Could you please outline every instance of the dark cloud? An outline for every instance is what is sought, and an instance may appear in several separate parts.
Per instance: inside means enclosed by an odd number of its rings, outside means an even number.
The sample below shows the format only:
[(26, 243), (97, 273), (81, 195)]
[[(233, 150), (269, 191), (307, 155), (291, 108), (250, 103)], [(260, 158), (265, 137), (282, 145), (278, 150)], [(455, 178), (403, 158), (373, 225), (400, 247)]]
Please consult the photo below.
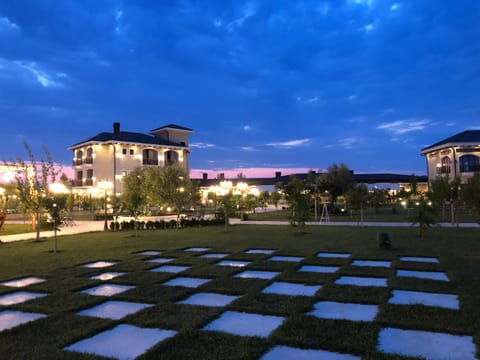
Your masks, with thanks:
[[(268, 163), (291, 163), (312, 168), (327, 167), (332, 161), (343, 161), (360, 170), (372, 167), (369, 158), (375, 157), (379, 168), (388, 168), (390, 161), (403, 151), (414, 158), (402, 156), (395, 167), (424, 169), (424, 161), (417, 154), (420, 147), (468, 127), (479, 118), (480, 51), (479, 2), (474, 0), (459, 2), (374, 0), (312, 1), (180, 1), (88, 0), (79, 2), (44, 0), (19, 0), (0, 2), (0, 106), (7, 125), (0, 138), (3, 144), (9, 142), (7, 155), (17, 153), (22, 144), (12, 133), (55, 145), (54, 155), (64, 160), (71, 157), (64, 145), (109, 129), (112, 121), (122, 121), (122, 127), (135, 131), (147, 131), (164, 123), (176, 122), (195, 128), (195, 142), (217, 145), (226, 151), (218, 152), (216, 148), (193, 149), (192, 164), (205, 164), (214, 156), (216, 161), (244, 158), (249, 165)], [(392, 139), (379, 125), (422, 118), (430, 123), (455, 122), (455, 127), (429, 127), (398, 135), (401, 139)], [(276, 149), (260, 145), (307, 138), (314, 139), (308, 148)], [(345, 119), (362, 119), (345, 127)], [(248, 134), (242, 129), (245, 124), (252, 126)], [(38, 122), (49, 131), (38, 131)], [(66, 124), (74, 126), (74, 131), (66, 131)], [(63, 138), (58, 142), (51, 141), (55, 136)]]

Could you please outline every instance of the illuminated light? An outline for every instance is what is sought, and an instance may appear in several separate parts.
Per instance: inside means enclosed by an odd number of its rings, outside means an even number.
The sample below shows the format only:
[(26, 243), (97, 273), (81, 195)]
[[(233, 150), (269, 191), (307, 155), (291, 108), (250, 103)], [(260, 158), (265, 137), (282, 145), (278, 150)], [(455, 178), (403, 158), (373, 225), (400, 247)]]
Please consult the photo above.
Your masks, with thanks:
[(65, 194), (69, 192), (69, 191), (64, 184), (60, 183), (53, 183), (49, 185), (49, 190), (53, 192), (54, 193), (61, 194)]
[(167, 212), (171, 212), (172, 211), (171, 207), (167, 207), (166, 211), (167, 209)]

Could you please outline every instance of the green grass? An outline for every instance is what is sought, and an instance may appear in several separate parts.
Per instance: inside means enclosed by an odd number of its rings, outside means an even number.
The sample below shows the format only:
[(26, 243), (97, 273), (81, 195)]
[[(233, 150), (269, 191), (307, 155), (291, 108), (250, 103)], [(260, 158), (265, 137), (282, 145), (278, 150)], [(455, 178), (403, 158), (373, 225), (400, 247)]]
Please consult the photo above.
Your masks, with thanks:
[(33, 232), (31, 224), (27, 223), (25, 224), (4, 224), (1, 230), (0, 231), (0, 236), (5, 235), (9, 235)]
[[(46, 282), (30, 286), (21, 290), (48, 293), (45, 297), (7, 307), (11, 309), (48, 314), (47, 317), (0, 333), (0, 358), (5, 359), (99, 359), (94, 356), (62, 351), (64, 347), (122, 323), (139, 326), (177, 330), (177, 336), (158, 344), (143, 355), (140, 359), (256, 359), (277, 344), (355, 354), (365, 359), (407, 359), (375, 352), (378, 334), (382, 327), (426, 330), (473, 336), (478, 349), (480, 345), (480, 247), (479, 229), (431, 229), (424, 240), (417, 237), (418, 230), (414, 228), (375, 228), (307, 227), (302, 234), (289, 226), (233, 226), (226, 234), (222, 226), (141, 232), (138, 238), (127, 232), (93, 233), (59, 238), (59, 253), (52, 254), (52, 240), (0, 244), (0, 281), (27, 276), (45, 277)], [(128, 273), (109, 282), (118, 284), (135, 285), (135, 289), (116, 295), (110, 299), (148, 303), (153, 306), (117, 321), (78, 316), (76, 312), (104, 302), (106, 298), (77, 293), (102, 282), (88, 278), (105, 270), (83, 268), (78, 265), (96, 260), (107, 260), (119, 262), (107, 271), (123, 271)], [(199, 330), (227, 310), (249, 312), (286, 317), (285, 322), (269, 338), (243, 337)], [(323, 300), (380, 305), (376, 321), (370, 323), (320, 319), (307, 315), (315, 303)], [(386, 303), (393, 289), (402, 289), (460, 294), (461, 309), (457, 311), (435, 307), (396, 305)], [(282, 272), (275, 280), (231, 278), (244, 269), (216, 266), (217, 259), (199, 259), (196, 253), (182, 251), (189, 246), (211, 247), (211, 252), (227, 252), (229, 259), (252, 261), (247, 268)], [(261, 294), (261, 290), (274, 281), (286, 281), (322, 285), (322, 289), (312, 297)], [(200, 291), (214, 292), (242, 296), (224, 308), (218, 308), (184, 305), (174, 303)], [(147, 257), (134, 254), (143, 250), (160, 250), (163, 256), (177, 258), (169, 265), (189, 265), (189, 269), (180, 275), (149, 272), (156, 264), (144, 262)], [(314, 256), (320, 251), (351, 252), (353, 259), (383, 259), (392, 261), (391, 269), (361, 268), (350, 266), (351, 259), (327, 259)], [(389, 277), (389, 288), (342, 286), (333, 283), (341, 275)], [(448, 282), (395, 277), (395, 269), (445, 271), (452, 281)], [(193, 276), (213, 279), (197, 289), (165, 286), (161, 283), (177, 276)], [(302, 263), (268, 262), (269, 255), (243, 253), (250, 248), (276, 249), (276, 255), (303, 256)], [(333, 265), (341, 267), (336, 274), (298, 273), (298, 267), (305, 265)], [(422, 256), (439, 256), (440, 264), (400, 262), (399, 255)], [(393, 246), (391, 250), (378, 250), (375, 234), (383, 230), (390, 234)], [(0, 295), (18, 290), (0, 285)]]

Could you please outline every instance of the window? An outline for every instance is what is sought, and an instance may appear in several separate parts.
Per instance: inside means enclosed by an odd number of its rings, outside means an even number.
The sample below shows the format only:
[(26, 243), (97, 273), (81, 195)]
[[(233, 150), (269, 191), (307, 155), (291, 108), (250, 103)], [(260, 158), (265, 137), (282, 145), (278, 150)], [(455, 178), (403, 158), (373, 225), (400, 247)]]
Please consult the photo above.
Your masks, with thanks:
[(178, 161), (178, 153), (175, 151), (167, 151), (164, 156), (165, 166), (171, 165), (177, 163)]
[(122, 177), (126, 177), (127, 175), (127, 171), (122, 171), (121, 173)]
[(150, 149), (144, 149), (142, 152), (142, 156), (143, 160), (142, 161), (143, 165), (158, 165), (158, 153), (156, 150)]
[(134, 155), (134, 149), (130, 149), (129, 151), (129, 155), (132, 156)]
[(93, 162), (93, 147), (92, 149), (91, 147), (87, 149), (85, 163), (90, 164), (94, 163)]
[(450, 174), (451, 172), (451, 159), (448, 157), (446, 156), (442, 158), (441, 163), (441, 169), (440, 173), (443, 174)]
[(75, 185), (78, 186), (83, 186), (83, 171), (78, 171), (76, 172), (76, 176)]
[(74, 165), (79, 165), (83, 164), (83, 152), (82, 150), (78, 150), (77, 152), (76, 150), (75, 158), (73, 162), (74, 162)]
[(93, 169), (87, 169), (86, 172), (86, 185), (88, 186), (92, 186), (93, 184)]
[(459, 158), (459, 164), (460, 172), (476, 172), (480, 171), (480, 166), (479, 157), (474, 155), (464, 155)]
[(122, 153), (123, 155), (127, 155), (127, 149), (126, 148), (122, 148)]

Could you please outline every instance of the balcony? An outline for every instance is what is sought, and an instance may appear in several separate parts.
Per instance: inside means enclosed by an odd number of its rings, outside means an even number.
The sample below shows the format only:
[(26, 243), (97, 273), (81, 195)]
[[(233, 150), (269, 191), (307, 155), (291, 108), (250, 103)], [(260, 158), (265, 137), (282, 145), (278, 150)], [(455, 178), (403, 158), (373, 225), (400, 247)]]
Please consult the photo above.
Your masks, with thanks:
[(83, 163), (83, 159), (74, 159), (72, 163), (74, 167), (75, 166), (82, 165)]
[(93, 179), (86, 179), (85, 184), (87, 186), (93, 186)]
[(158, 166), (158, 160), (156, 159), (143, 159), (142, 162), (143, 165), (149, 165)]
[(93, 157), (86, 157), (85, 160), (85, 164), (93, 164)]
[(83, 186), (83, 180), (81, 179), (79, 180), (75, 180), (73, 186), (78, 187)]

